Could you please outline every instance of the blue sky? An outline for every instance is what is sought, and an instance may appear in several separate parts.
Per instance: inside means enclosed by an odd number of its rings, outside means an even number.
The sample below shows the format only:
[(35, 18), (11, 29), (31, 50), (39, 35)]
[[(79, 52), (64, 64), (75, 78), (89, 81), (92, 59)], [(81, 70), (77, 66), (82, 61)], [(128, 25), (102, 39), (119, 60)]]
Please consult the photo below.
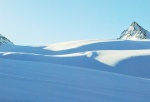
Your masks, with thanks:
[(150, 31), (150, 16), (149, 12), (150, 8), (149, 3), (150, 5), (150, 0), (0, 0), (0, 33), (8, 38), (16, 44), (21, 45), (43, 45), (60, 42), (76, 40), (97, 39), (114, 39), (119, 37), (120, 33), (130, 25), (133, 21), (137, 21), (141, 26)]

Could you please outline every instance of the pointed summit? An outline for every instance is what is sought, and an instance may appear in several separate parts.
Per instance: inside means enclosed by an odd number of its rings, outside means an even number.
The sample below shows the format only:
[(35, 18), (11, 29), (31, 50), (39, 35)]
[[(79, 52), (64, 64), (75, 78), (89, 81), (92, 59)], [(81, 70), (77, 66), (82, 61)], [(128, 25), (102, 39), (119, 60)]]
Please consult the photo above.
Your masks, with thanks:
[(133, 30), (131, 31), (136, 30), (144, 29), (145, 31), (145, 29), (141, 27), (138, 23), (134, 21), (129, 27), (128, 30)]
[(11, 41), (4, 36), (0, 34), (0, 45), (5, 44), (13, 44)]
[(124, 30), (121, 34), (120, 38), (118, 39), (149, 39), (150, 37), (150, 33), (142, 27), (136, 22), (135, 21), (127, 28), (129, 29)]
[(138, 25), (138, 23), (134, 21), (133, 21), (131, 25), (131, 26)]

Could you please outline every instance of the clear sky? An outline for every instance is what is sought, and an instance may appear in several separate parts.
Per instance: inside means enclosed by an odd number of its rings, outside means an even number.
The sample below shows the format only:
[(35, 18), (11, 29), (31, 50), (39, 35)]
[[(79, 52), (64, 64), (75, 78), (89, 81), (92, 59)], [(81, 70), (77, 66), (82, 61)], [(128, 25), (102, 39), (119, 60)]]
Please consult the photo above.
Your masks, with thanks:
[(130, 25), (133, 21), (137, 21), (141, 26), (150, 31), (150, 0), (0, 0), (0, 33), (5, 36), (9, 39), (16, 44), (21, 45), (43, 45), (60, 42), (76, 40), (97, 39), (114, 39), (119, 37), (120, 33)]

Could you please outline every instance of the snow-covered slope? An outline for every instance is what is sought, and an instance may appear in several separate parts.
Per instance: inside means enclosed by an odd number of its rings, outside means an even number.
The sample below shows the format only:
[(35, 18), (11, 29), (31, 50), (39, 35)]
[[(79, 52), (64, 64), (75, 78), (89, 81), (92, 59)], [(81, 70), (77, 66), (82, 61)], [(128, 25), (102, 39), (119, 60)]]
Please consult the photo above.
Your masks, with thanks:
[(150, 80), (146, 79), (138, 78), (124, 75), (105, 72), (86, 68), (84, 68), (69, 66), (60, 65), (48, 63), (44, 63), (32, 61), (22, 61), (6, 59), (0, 59), (0, 102), (149, 102), (150, 100)]
[(149, 39), (150, 37), (150, 33), (142, 27), (136, 22), (133, 22), (128, 28), (128, 29), (123, 31), (121, 34), (120, 38), (118, 39), (135, 39), (133, 40), (138, 39)]
[(3, 44), (13, 44), (11, 41), (4, 36), (0, 34), (0, 45)]
[(10, 44), (4, 44), (0, 46), (0, 102), (102, 102), (150, 102), (150, 40), (85, 40), (81, 41), (76, 41), (52, 44), (45, 46), (22, 46)]
[(86, 40), (84, 41), (79, 41), (69, 42), (63, 43), (53, 44), (46, 46), (36, 47), (26, 46), (6, 45), (0, 46), (0, 58), (3, 59), (11, 59), (16, 60), (31, 61), (48, 63), (52, 63), (66, 65), (80, 67), (106, 71), (122, 74), (140, 77), (146, 78), (150, 78), (150, 74), (147, 72), (150, 72), (149, 65), (150, 67), (150, 40), (139, 40), (134, 41), (122, 40)]

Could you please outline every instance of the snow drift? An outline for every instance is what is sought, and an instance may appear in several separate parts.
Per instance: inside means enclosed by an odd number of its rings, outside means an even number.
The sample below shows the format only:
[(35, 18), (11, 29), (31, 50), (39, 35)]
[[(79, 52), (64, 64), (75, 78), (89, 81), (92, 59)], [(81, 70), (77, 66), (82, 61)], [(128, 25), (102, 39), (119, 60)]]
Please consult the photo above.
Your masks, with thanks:
[(105, 72), (86, 68), (75, 67), (71, 66), (57, 65), (59, 64), (44, 63), (32, 61), (22, 61), (6, 59), (1, 59), (0, 62), (0, 101), (3, 102), (101, 102), (99, 101), (108, 102), (149, 102), (150, 100), (150, 80), (146, 79), (138, 78), (124, 75)]
[(3, 102), (101, 102), (99, 101), (108, 102), (150, 102), (150, 67), (150, 40), (90, 40), (84, 40), (82, 41), (76, 41), (52, 44), (45, 46), (22, 46), (18, 45), (6, 44), (0, 46), (0, 101)]

